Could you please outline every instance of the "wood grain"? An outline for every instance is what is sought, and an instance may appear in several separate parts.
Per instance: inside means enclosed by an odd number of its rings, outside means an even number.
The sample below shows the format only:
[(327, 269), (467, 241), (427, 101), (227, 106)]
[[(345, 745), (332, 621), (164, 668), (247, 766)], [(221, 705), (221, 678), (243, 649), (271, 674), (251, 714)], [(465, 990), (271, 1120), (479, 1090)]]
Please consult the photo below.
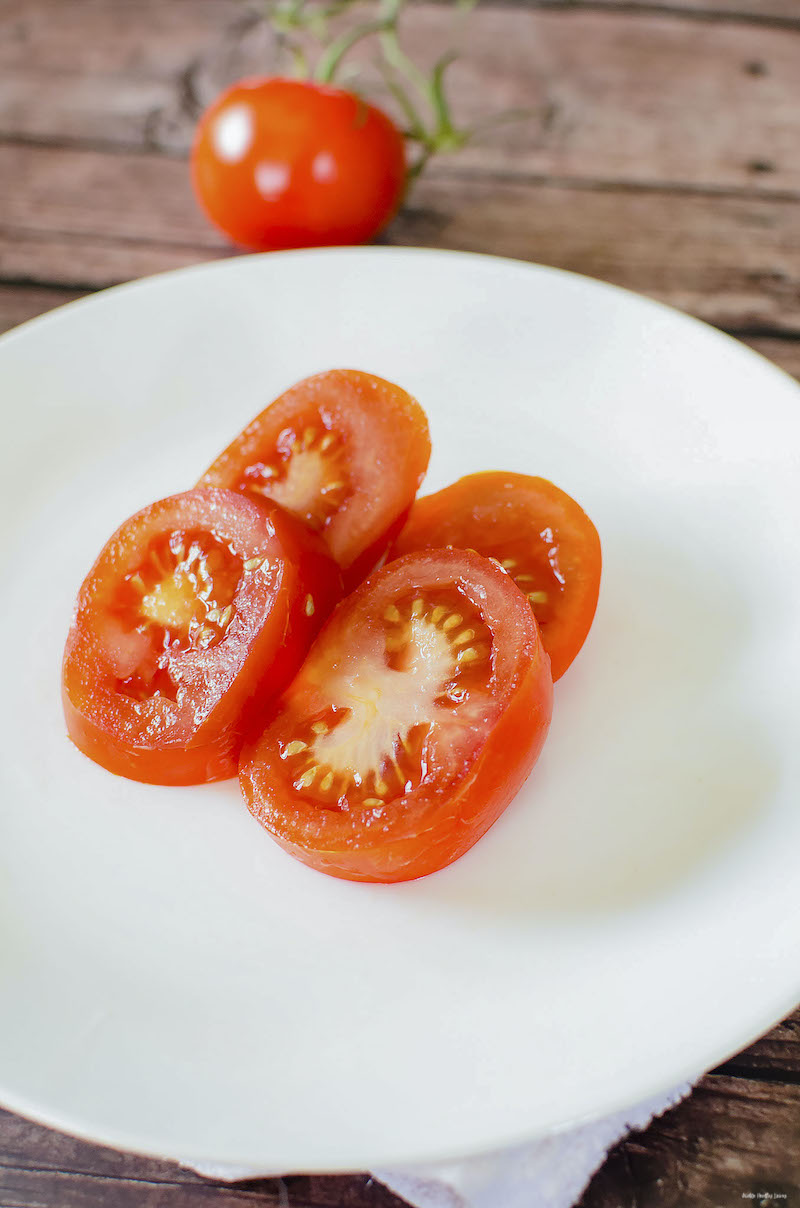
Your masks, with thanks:
[(237, 1208), (252, 1203), (299, 1208), (395, 1208), (403, 1202), (367, 1175), (343, 1176), (292, 1176), (285, 1179), (259, 1179), (231, 1185), (208, 1180), (183, 1167), (98, 1146), (46, 1128), (0, 1109), (0, 1205), (4, 1208), (117, 1208), (190, 1208), (212, 1202), (216, 1208)]
[[(797, 203), (640, 190), (577, 188), (546, 180), (520, 182), (439, 171), (422, 180), (410, 207), (401, 214), (387, 234), (387, 242), (492, 252), (577, 270), (657, 297), (726, 328), (760, 328), (792, 332), (800, 330), (800, 232)], [(184, 163), (156, 154), (106, 154), (96, 151), (0, 145), (0, 279), (92, 288), (232, 253), (228, 243), (209, 226), (194, 204)]]
[[(690, 1098), (652, 1124), (645, 1133), (633, 1134), (617, 1146), (586, 1192), (578, 1208), (616, 1208), (630, 1204), (638, 1208), (685, 1208), (686, 1204), (710, 1208), (726, 1208), (752, 1200), (763, 1205), (774, 1202), (796, 1205), (800, 1191), (800, 1087), (716, 1076), (705, 1077)], [(770, 1194), (774, 1200), (761, 1199)]]
[[(570, 5), (559, 8), (487, 6), (475, 10), (458, 33), (448, 4), (416, 3), (407, 21), (405, 36), (412, 56), (428, 64), (455, 41), (463, 55), (449, 73), (456, 112), (467, 126), (509, 108), (528, 111), (528, 118), (495, 127), (488, 136), (458, 154), (461, 169), (554, 176), (566, 180), (722, 189), (800, 196), (800, 161), (796, 154), (796, 114), (800, 106), (800, 10), (796, 30), (702, 18), (679, 12)], [(119, 7), (100, 0), (37, 0), (32, 5), (13, 0), (0, 24), (0, 137), (46, 142), (187, 152), (198, 110), (232, 79), (275, 67), (274, 46), (264, 27), (246, 20), (246, 8), (221, 0), (183, 0), (175, 5), (153, 0)], [(392, 107), (370, 65), (375, 51), (367, 43), (359, 55), (365, 85)]]
[[(690, 16), (695, 15), (702, 19), (716, 19), (722, 21), (738, 20), (752, 23), (776, 24), (794, 26), (800, 24), (797, 0), (530, 0), (544, 7), (581, 7), (617, 9), (628, 12), (634, 9), (638, 11), (666, 11), (672, 13), (678, 12)], [(524, 4), (529, 0), (519, 0)]]
[(82, 292), (68, 289), (50, 289), (35, 287), (0, 285), (0, 333), (63, 304), (82, 296)]
[[(723, 1065), (720, 1070), (730, 1074), (739, 1073), (746, 1077), (760, 1077), (770, 1081), (791, 1081), (800, 1085), (800, 1008), (767, 1035)], [(794, 357), (795, 376), (800, 375), (800, 354)], [(789, 368), (788, 358), (784, 363), (785, 368)]]
[(656, 297), (727, 329), (766, 328), (792, 332), (800, 325), (800, 248), (796, 206), (792, 203), (618, 189), (579, 189), (548, 180), (527, 183), (432, 176), (421, 184), (410, 206), (392, 226), (389, 237), (394, 244), (427, 244), (507, 255), (578, 271)]

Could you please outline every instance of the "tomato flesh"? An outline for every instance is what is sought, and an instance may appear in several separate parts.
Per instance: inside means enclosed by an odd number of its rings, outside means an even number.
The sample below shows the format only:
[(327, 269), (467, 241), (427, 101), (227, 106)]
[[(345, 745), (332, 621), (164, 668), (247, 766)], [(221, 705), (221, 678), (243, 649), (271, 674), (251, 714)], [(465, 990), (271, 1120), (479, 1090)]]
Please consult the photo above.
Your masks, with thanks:
[(581, 648), (589, 632), (598, 602), (602, 560), (599, 536), (589, 517), (570, 496), (545, 479), (512, 473), (488, 472), (464, 477), (448, 487), (416, 502), (391, 554), (398, 557), (417, 550), (445, 546), (469, 548), (499, 561), (527, 598), (539, 624), (545, 649), (550, 656), (554, 682), (563, 675)]
[(257, 78), (239, 82), (220, 95), (199, 121), (192, 152), (192, 179), (197, 198), (211, 221), (237, 243), (261, 251), (310, 246), (361, 243), (373, 238), (395, 214), (404, 191), (406, 163), (403, 137), (384, 112), (347, 91), (307, 81), (276, 78)]
[(305, 379), (285, 392), (249, 424), (203, 475), (199, 484), (227, 488), (274, 500), (319, 534), (342, 569), (347, 587), (353, 586), (375, 566), (403, 525), (428, 465), (430, 442), (427, 420), (421, 406), (401, 388), (372, 375), (354, 370), (333, 370)]
[(64, 709), (70, 737), (85, 754), (111, 771), (140, 781), (165, 784), (192, 784), (234, 776), (243, 733), (267, 701), (282, 690), (303, 658), (311, 640), (341, 594), (339, 570), (319, 543), (300, 525), (278, 507), (227, 491), (208, 488), (190, 491), (155, 503), (127, 520), (108, 541), (81, 588), (65, 651), (62, 679)]
[(341, 604), (318, 637), (300, 671), (277, 705), (266, 729), (243, 749), (239, 778), (249, 809), (287, 851), (315, 869), (353, 880), (391, 882), (416, 878), (446, 866), (469, 849), (503, 812), (533, 767), (546, 737), (552, 709), (552, 680), (534, 616), (522, 594), (498, 565), (469, 551), (437, 550), (405, 557), (377, 572)]

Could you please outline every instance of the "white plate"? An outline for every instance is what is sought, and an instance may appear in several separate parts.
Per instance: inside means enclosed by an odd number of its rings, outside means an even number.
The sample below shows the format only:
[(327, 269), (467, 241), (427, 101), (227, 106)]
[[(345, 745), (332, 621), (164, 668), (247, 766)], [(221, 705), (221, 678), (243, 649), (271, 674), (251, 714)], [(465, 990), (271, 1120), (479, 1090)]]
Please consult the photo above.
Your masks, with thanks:
[[(621, 1107), (712, 1065), (771, 1025), (800, 998), (800, 692), (800, 391), (788, 377), (723, 335), (647, 300), (556, 270), (457, 254), (371, 248), (240, 258), (115, 289), (29, 324), (0, 342), (3, 654), (0, 881), (0, 1098), (11, 1108), (87, 1137), (154, 1154), (310, 1171), (358, 1168), (445, 1157), (513, 1141)], [(545, 475), (574, 495), (597, 523), (606, 556), (600, 607), (586, 648), (557, 689), (551, 738), (530, 782), (490, 834), (456, 865), (423, 881), (386, 888), (335, 881), (293, 862), (247, 814), (234, 783), (185, 790), (146, 787), (110, 776), (68, 744), (59, 703), (59, 660), (76, 588), (108, 533), (139, 505), (188, 486), (251, 415), (293, 380), (332, 366), (356, 366), (396, 380), (420, 398), (430, 417), (434, 449), (427, 490), (472, 471), (499, 468)]]

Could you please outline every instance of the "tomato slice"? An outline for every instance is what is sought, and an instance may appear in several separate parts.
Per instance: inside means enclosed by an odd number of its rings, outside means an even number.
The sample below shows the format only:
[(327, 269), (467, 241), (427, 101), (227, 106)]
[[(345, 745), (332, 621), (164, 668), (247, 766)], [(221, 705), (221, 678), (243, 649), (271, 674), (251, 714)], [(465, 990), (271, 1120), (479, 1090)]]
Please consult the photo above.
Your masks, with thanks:
[(243, 749), (239, 779), (250, 810), (286, 850), (311, 867), (348, 880), (392, 882), (413, 879), (442, 868), (467, 851), (503, 812), (533, 767), (546, 737), (552, 709), (552, 681), (536, 622), (524, 596), (496, 564), (470, 551), (437, 550), (404, 557), (377, 572), (339, 606), (317, 639), (299, 673), (275, 707), (275, 713), (262, 734)]
[(572, 498), (546, 479), (508, 472), (486, 472), (466, 476), (445, 489), (417, 501), (391, 555), (398, 556), (422, 549), (444, 546), (470, 548), (498, 560), (528, 598), (540, 627), (544, 646), (550, 656), (553, 681), (561, 678), (583, 645), (594, 618), (599, 592), (602, 559), (599, 536), (591, 520)]
[(305, 379), (285, 392), (244, 429), (201, 478), (199, 485), (223, 487), (274, 499), (320, 535), (343, 570), (346, 588), (354, 586), (375, 566), (404, 523), (428, 465), (430, 442), (427, 418), (418, 403), (401, 388), (372, 375), (355, 370), (333, 370)]
[(281, 509), (226, 490), (197, 489), (156, 502), (127, 520), (108, 541), (82, 585), (65, 649), (62, 680), (64, 710), (70, 737), (84, 753), (110, 771), (140, 781), (163, 784), (193, 784), (234, 776), (243, 731), (266, 700), (283, 690), (303, 658), (317, 630), (342, 593), (338, 568), (317, 540)]

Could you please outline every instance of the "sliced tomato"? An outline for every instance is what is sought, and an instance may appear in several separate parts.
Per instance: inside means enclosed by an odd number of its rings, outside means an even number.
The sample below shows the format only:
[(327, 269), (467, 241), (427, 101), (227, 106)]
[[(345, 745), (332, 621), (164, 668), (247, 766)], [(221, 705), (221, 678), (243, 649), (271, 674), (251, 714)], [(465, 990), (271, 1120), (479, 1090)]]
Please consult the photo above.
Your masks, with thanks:
[(554, 682), (563, 675), (583, 645), (594, 618), (599, 592), (602, 559), (599, 536), (589, 517), (571, 497), (546, 479), (505, 472), (486, 472), (466, 476), (445, 489), (417, 501), (391, 555), (399, 556), (421, 549), (448, 546), (471, 549), (497, 559), (527, 597), (540, 626), (544, 646), (550, 656)]
[(80, 589), (63, 661), (63, 701), (69, 736), (84, 753), (110, 771), (140, 781), (163, 784), (192, 784), (234, 776), (244, 730), (263, 703), (284, 688), (303, 658), (318, 629), (342, 593), (338, 568), (317, 540), (280, 508), (225, 490), (197, 489), (154, 503), (127, 520), (108, 541)]
[(315, 869), (351, 880), (390, 882), (412, 879), (440, 869), (466, 852), (498, 818), (530, 773), (544, 742), (551, 716), (553, 683), (535, 619), (521, 591), (495, 563), (466, 551), (438, 550), (406, 556), (377, 572), (339, 606), (319, 636), (262, 734), (243, 749), (239, 780), (251, 812), (288, 852)]
[(354, 586), (375, 566), (403, 525), (428, 465), (430, 442), (427, 419), (420, 405), (401, 388), (372, 375), (354, 370), (333, 370), (305, 379), (284, 393), (244, 429), (201, 478), (199, 485), (224, 487), (275, 500), (320, 535), (343, 570), (346, 588)]

